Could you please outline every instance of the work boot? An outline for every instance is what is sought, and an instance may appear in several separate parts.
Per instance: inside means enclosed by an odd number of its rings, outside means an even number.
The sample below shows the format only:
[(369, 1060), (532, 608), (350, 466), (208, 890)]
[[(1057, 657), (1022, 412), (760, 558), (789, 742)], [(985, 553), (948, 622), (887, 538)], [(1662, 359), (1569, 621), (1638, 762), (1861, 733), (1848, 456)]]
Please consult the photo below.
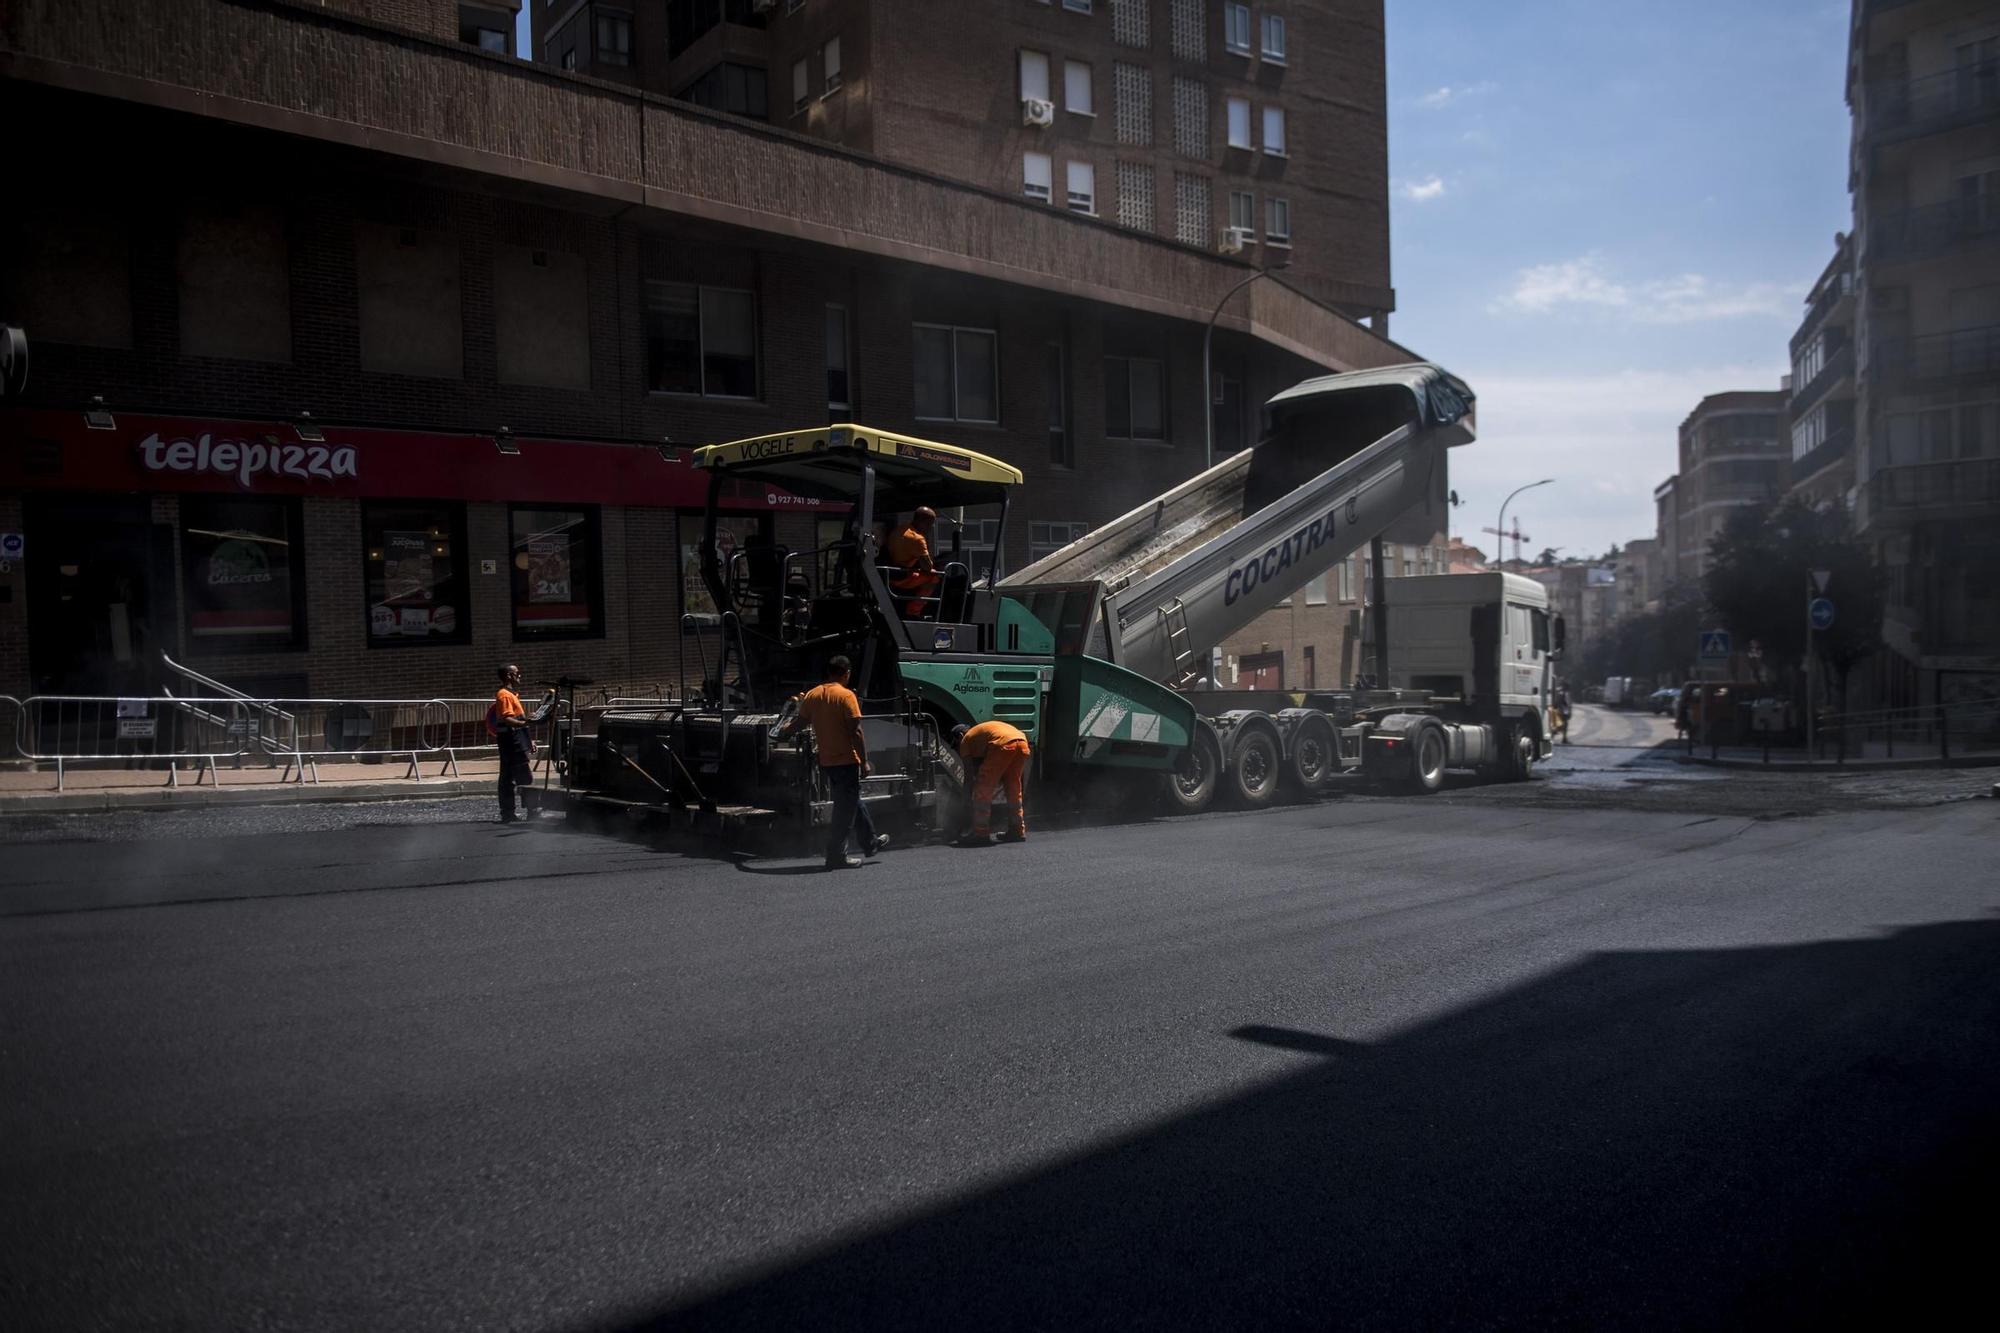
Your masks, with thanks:
[(867, 849), (867, 855), (872, 856), (880, 854), (888, 845), (890, 841), (889, 835), (885, 833), (876, 835)]
[(827, 870), (851, 869), (860, 867), (863, 863), (861, 858), (843, 854), (842, 856), (827, 858), (823, 868)]
[(954, 845), (963, 848), (993, 846), (993, 839), (991, 835), (986, 833), (967, 833), (958, 838)]
[(1009, 830), (997, 835), (995, 840), (1003, 843), (1025, 842), (1027, 837), (1025, 830)]

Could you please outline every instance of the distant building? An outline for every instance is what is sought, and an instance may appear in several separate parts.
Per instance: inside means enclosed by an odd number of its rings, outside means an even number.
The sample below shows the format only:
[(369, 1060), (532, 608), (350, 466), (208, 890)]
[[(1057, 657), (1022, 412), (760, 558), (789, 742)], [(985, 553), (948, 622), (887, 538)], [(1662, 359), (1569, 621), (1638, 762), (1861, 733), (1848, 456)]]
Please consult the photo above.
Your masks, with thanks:
[(1446, 553), (1446, 572), (1454, 574), (1484, 572), (1491, 568), (1487, 556), (1481, 549), (1471, 546), (1459, 538), (1451, 538), (1447, 544)]
[(1792, 372), (1787, 416), (1790, 440), (1789, 496), (1798, 498), (1816, 508), (1848, 505), (1856, 481), (1855, 458), (1856, 359), (1854, 341), (1855, 308), (1852, 241), (1845, 233), (1835, 237), (1835, 253), (1806, 296), (1807, 314), (1790, 341)]
[(1709, 545), (1735, 510), (1774, 502), (1785, 491), (1789, 478), (1789, 455), (1782, 437), (1786, 400), (1783, 391), (1738, 391), (1708, 395), (1681, 424), (1679, 435), (1679, 471), (1676, 477), (1678, 577), (1699, 580), (1707, 570)]
[(1617, 593), (1612, 621), (1617, 622), (1642, 614), (1656, 608), (1659, 596), (1659, 544), (1656, 538), (1639, 538), (1625, 543), (1614, 565)]
[(1687, 577), (1680, 542), (1680, 518), (1679, 479), (1677, 475), (1668, 477), (1655, 488), (1656, 526), (1655, 567), (1660, 590), (1679, 583)]
[(1887, 573), (1885, 652), (1870, 684), (1882, 704), (1917, 704), (1933, 700), (1950, 672), (2000, 672), (2000, 427), (2000, 6), (1989, 0), (1857, 0), (1852, 9), (1847, 88), (1852, 130), (1850, 165), (1856, 274), (1853, 316), (1857, 351), (1855, 521)]

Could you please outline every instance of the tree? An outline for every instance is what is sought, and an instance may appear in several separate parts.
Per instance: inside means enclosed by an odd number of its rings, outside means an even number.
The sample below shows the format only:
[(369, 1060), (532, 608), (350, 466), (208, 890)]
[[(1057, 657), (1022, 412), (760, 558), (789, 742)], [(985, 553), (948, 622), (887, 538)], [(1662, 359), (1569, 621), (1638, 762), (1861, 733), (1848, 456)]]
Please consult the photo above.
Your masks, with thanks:
[(1534, 563), (1539, 566), (1552, 566), (1558, 563), (1558, 552), (1560, 548), (1546, 547), (1536, 557)]
[(1844, 697), (1848, 671), (1878, 647), (1882, 610), (1882, 580), (1866, 548), (1853, 538), (1843, 512), (1821, 513), (1794, 499), (1772, 507), (1746, 508), (1731, 516), (1710, 544), (1705, 589), (1709, 605), (1742, 646), (1756, 640), (1773, 667), (1793, 674), (1804, 666), (1812, 570), (1830, 571), (1826, 595), (1836, 601), (1837, 613), (1834, 626), (1813, 636), (1822, 667), (1835, 674)]

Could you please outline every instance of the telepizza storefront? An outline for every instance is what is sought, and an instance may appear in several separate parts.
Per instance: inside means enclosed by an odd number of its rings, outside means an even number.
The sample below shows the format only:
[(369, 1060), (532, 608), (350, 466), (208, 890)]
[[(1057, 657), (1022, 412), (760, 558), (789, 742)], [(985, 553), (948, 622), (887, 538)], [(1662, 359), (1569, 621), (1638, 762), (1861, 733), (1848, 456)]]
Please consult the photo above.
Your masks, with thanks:
[[(677, 686), (697, 672), (703, 648), (685, 639), (682, 616), (712, 636), (715, 612), (694, 572), (707, 481), (681, 455), (642, 445), (314, 426), (308, 423), (40, 411), (0, 414), (0, 528), (12, 536), (0, 607), (0, 693), (152, 694), (164, 683), (161, 653), (245, 691), (287, 697), (423, 697), (484, 692), (499, 661), (517, 660), (532, 681), (568, 674), (631, 686)], [(731, 493), (719, 540), (724, 546), (814, 543), (816, 502), (759, 487)]]

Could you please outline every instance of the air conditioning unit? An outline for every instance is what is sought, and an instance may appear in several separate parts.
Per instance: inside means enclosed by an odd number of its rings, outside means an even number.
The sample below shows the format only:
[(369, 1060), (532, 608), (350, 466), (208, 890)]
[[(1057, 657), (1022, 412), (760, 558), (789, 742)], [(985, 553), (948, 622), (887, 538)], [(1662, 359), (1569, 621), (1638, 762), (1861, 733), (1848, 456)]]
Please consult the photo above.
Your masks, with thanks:
[(1055, 122), (1055, 106), (1051, 100), (1036, 98), (1024, 98), (1022, 104), (1023, 124), (1034, 127), (1049, 127)]
[(1236, 255), (1241, 254), (1245, 246), (1248, 234), (1246, 229), (1237, 227), (1229, 227), (1224, 229), (1218, 244), (1218, 252), (1227, 255)]

